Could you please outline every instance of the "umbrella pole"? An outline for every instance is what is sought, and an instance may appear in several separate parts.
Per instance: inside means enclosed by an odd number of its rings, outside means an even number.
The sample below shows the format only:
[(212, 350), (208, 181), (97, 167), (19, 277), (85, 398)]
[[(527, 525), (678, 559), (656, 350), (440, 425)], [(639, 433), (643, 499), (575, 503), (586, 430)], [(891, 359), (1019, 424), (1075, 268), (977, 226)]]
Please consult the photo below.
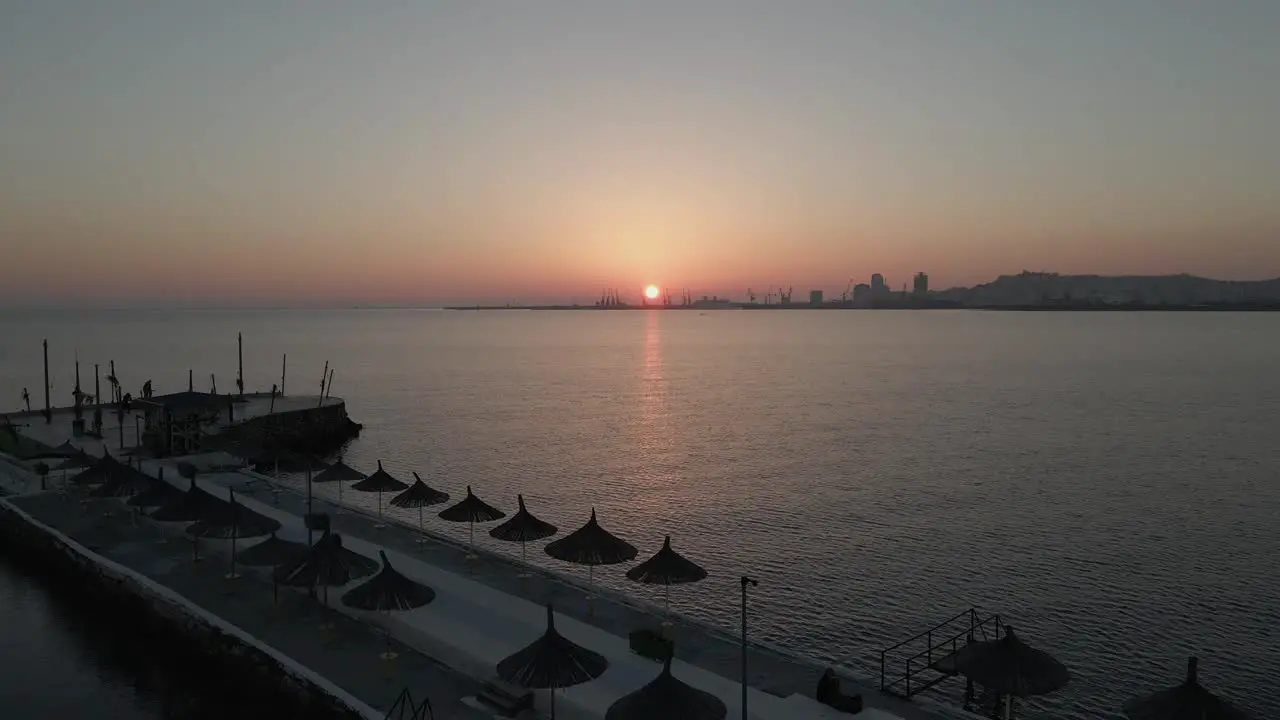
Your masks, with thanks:
[(338, 482), (338, 507), (335, 514), (341, 514), (343, 509), (342, 490), (342, 482), (340, 479)]
[(670, 617), (669, 600), (670, 583), (664, 583), (664, 618), (661, 624), (662, 626), (664, 636), (669, 635), (669, 629), (673, 624)]
[[(308, 462), (306, 479), (307, 489), (307, 506), (308, 520), (307, 524), (308, 532), (308, 545), (313, 544), (313, 531), (311, 526), (310, 517), (313, 513), (312, 499), (313, 495), (312, 478), (311, 459), (308, 455)], [(272, 397), (272, 402), (274, 402), (274, 393)]]
[(1012, 720), (1013, 716), (1013, 709), (1012, 705), (1013, 699), (1012, 693), (1005, 696), (1005, 720)]
[(555, 707), (555, 702), (556, 686), (553, 684), (551, 688), (550, 708), (551, 710), (551, 719), (555, 720), (556, 716)]
[(192, 562), (198, 562), (203, 559), (199, 556), (198, 549), (198, 544), (199, 540), (198, 536), (192, 538), (193, 550), (193, 555)]
[(234, 527), (231, 539), (231, 560), (230, 571), (226, 576), (226, 580), (234, 580), (240, 577), (236, 572), (236, 552), (238, 531), (237, 533)]
[(521, 571), (518, 575), (518, 578), (525, 579), (532, 575), (528, 572), (526, 556), (526, 541), (522, 539), (521, 542), (521, 556), (522, 566)]
[(425, 544), (427, 540), (425, 533), (424, 519), (423, 514), (423, 506), (418, 507), (419, 511), (419, 515), (420, 537), (416, 540), (420, 544)]
[(477, 557), (474, 550), (474, 519), (469, 522), (469, 550), (467, 556), (467, 560), (475, 560)]
[(374, 525), (375, 529), (381, 529), (385, 527), (385, 523), (383, 522), (382, 509), (382, 491), (378, 490), (378, 522)]
[(588, 618), (593, 617), (594, 605), (594, 579), (593, 574), (594, 568), (594, 564), (589, 564), (589, 585), (587, 597), (588, 613), (587, 611)]

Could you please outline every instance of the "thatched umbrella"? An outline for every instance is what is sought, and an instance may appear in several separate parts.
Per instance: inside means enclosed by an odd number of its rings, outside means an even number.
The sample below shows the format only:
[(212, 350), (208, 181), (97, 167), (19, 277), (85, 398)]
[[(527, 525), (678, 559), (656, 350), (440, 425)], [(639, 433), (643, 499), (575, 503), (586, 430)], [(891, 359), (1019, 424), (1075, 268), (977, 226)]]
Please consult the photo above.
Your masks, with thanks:
[(438, 515), (441, 519), (451, 522), (468, 522), (470, 526), (468, 560), (476, 557), (474, 550), (474, 523), (479, 522), (486, 522), (500, 519), (505, 517), (505, 513), (486, 503), (473, 494), (471, 486), (468, 484), (466, 498), (441, 511)]
[(83, 486), (100, 484), (106, 482), (117, 469), (123, 466), (109, 454), (106, 450), (101, 458), (90, 459), (90, 464), (81, 472), (71, 477), (69, 481), (71, 485)]
[(33, 456), (40, 459), (56, 458), (64, 459), (71, 458), (83, 453), (84, 451), (67, 440), (61, 444), (47, 451), (40, 452)]
[(65, 471), (75, 469), (89, 468), (96, 462), (95, 458), (82, 450), (74, 455), (67, 458), (60, 462), (52, 469)]
[(392, 506), (404, 508), (415, 508), (419, 510), (420, 537), (416, 539), (418, 543), (425, 543), (426, 539), (423, 514), (423, 508), (447, 502), (450, 497), (448, 493), (434, 489), (424, 483), (417, 473), (413, 472), (416, 481), (406, 490), (389, 501)]
[(162, 507), (176, 502), (183, 494), (181, 490), (164, 480), (164, 466), (159, 468), (159, 476), (149, 488), (132, 496), (128, 501), (128, 505), (141, 508)]
[(374, 528), (382, 528), (386, 526), (382, 521), (382, 496), (384, 492), (396, 492), (407, 489), (408, 485), (393, 477), (383, 469), (381, 462), (378, 459), (378, 467), (376, 471), (365, 479), (353, 485), (353, 489), (363, 492), (376, 492), (378, 496), (378, 522)]
[[(556, 526), (534, 516), (527, 510), (522, 494), (518, 494), (518, 511), (509, 520), (490, 530), (490, 535), (496, 539), (509, 542), (519, 542), (521, 546), (521, 556), (522, 562), (526, 562), (526, 543), (530, 541), (537, 541), (552, 536), (558, 531)], [(519, 577), (527, 577), (528, 573), (522, 570)]]
[(666, 535), (661, 549), (651, 558), (627, 571), (626, 576), (632, 581), (645, 584), (659, 584), (664, 586), (664, 626), (670, 626), (669, 593), (670, 585), (697, 582), (707, 577), (706, 570), (679, 554), (671, 548), (670, 536)]
[(719, 698), (712, 694), (695, 688), (673, 677), (671, 673), (672, 653), (668, 652), (663, 668), (656, 678), (641, 688), (615, 701), (606, 711), (605, 720), (651, 720), (656, 717), (665, 720), (724, 720), (727, 715), (727, 707)]
[(608, 667), (608, 661), (599, 654), (573, 643), (558, 633), (554, 626), (554, 612), (552, 606), (547, 604), (547, 627), (543, 635), (526, 647), (499, 662), (496, 667), (498, 676), (504, 681), (529, 689), (549, 689), (551, 693), (551, 717), (555, 719), (555, 690), (580, 684), (600, 677)]
[(281, 449), (274, 452), (268, 452), (257, 457), (252, 463), (253, 468), (256, 472), (265, 473), (270, 472), (277, 477), (281, 472), (290, 473), (306, 472), (310, 469), (318, 470), (323, 468), (324, 464), (308, 455), (302, 454)]
[(1184, 681), (1177, 686), (1129, 700), (1123, 707), (1124, 714), (1132, 720), (1250, 720), (1248, 714), (1200, 685), (1197, 676), (1198, 659), (1190, 656), (1187, 665), (1187, 675)]
[(326, 531), (303, 557), (278, 569), (274, 575), (277, 582), (287, 586), (312, 588), (319, 584), (324, 587), (326, 604), (328, 587), (346, 585), (354, 579), (374, 573), (378, 568), (377, 562), (344, 548), (340, 536)]
[[(196, 485), (195, 477), (190, 477), (190, 488), (171, 502), (162, 506), (150, 514), (152, 519), (164, 522), (194, 522), (217, 517), (228, 510), (228, 503), (212, 495)], [(198, 546), (199, 535), (192, 538), (193, 550), (193, 561), (199, 561)]]
[(344, 482), (356, 481), (365, 479), (366, 475), (345, 464), (340, 456), (337, 461), (311, 478), (313, 483), (321, 483), (336, 482), (338, 487), (338, 512), (342, 511), (342, 487)]
[(302, 559), (307, 553), (309, 546), (303, 543), (296, 543), (278, 538), (275, 532), (271, 532), (270, 537), (238, 553), (238, 559), (240, 564), (252, 567), (257, 566), (273, 566), (273, 601), (278, 601), (278, 585), (275, 575), (281, 565), (292, 563)]
[(309, 548), (306, 544), (280, 539), (274, 530), (268, 538), (240, 551), (237, 556), (240, 564), (252, 567), (271, 566), (275, 567), (297, 561), (304, 558)]
[(140, 470), (126, 464), (121, 464), (113, 469), (108, 478), (102, 483), (90, 490), (89, 495), (93, 497), (104, 498), (111, 497), (122, 498), (131, 497), (146, 492), (155, 486), (158, 481)]
[(954, 653), (934, 662), (932, 667), (944, 673), (958, 673), (989, 690), (1006, 696), (1006, 719), (1012, 711), (1012, 698), (1043, 695), (1058, 690), (1069, 682), (1070, 674), (1067, 668), (1049, 654), (1025, 644), (1015, 635), (1012, 627), (1005, 625), (1005, 637), (995, 640), (970, 643)]
[(212, 515), (196, 522), (187, 528), (187, 533), (196, 538), (231, 539), (231, 566), (226, 578), (230, 580), (241, 577), (236, 573), (236, 543), (238, 538), (260, 536), (275, 532), (281, 527), (277, 520), (262, 515), (246, 508), (235, 500), (234, 492), (230, 492), (229, 500), (224, 510), (214, 511)]
[[(598, 524), (595, 509), (592, 508), (590, 519), (586, 524), (568, 535), (547, 545), (544, 549), (548, 555), (563, 561), (587, 565), (589, 569), (589, 583), (594, 588), (593, 572), (596, 565), (607, 565), (627, 562), (634, 559), (637, 554), (636, 548), (625, 541), (613, 535)], [(589, 612), (593, 595), (588, 594)]]
[[(424, 606), (434, 600), (437, 595), (431, 588), (413, 581), (392, 568), (384, 551), (378, 550), (383, 567), (378, 574), (368, 581), (347, 592), (342, 598), (343, 604), (359, 610), (384, 612), (405, 611)], [(397, 656), (391, 650), (390, 634), (388, 630), (386, 651), (382, 655), (383, 660), (392, 660)]]

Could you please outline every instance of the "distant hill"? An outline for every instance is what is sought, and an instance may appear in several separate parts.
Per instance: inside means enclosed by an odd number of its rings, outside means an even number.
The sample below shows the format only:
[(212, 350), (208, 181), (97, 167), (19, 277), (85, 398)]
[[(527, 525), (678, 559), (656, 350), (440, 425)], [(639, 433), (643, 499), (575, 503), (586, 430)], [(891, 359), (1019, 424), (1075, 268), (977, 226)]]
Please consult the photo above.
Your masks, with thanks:
[(1269, 302), (1280, 301), (1280, 278), (1260, 281), (1226, 281), (1188, 275), (1136, 276), (1067, 275), (1025, 271), (1016, 275), (1002, 275), (993, 281), (970, 288), (955, 288), (930, 294), (938, 299), (959, 302), (972, 306), (1030, 305), (1066, 302), (1090, 302), (1104, 304), (1190, 305), (1216, 303)]

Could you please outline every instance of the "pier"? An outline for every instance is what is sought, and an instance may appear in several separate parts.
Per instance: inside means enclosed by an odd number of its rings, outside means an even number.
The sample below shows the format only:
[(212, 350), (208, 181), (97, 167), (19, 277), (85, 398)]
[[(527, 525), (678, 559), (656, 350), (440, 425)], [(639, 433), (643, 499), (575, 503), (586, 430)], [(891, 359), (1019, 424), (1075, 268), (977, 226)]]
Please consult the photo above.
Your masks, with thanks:
[[(406, 692), (418, 703), (427, 700), (435, 717), (468, 720), (494, 715), (477, 701), (498, 660), (532, 642), (545, 627), (545, 602), (554, 604), (560, 633), (609, 659), (609, 669), (600, 679), (557, 692), (558, 717), (600, 719), (610, 704), (655, 678), (659, 665), (630, 651), (626, 638), (633, 629), (659, 627), (660, 610), (594, 587), (595, 601), (587, 604), (588, 588), (573, 579), (481, 551), (477, 559), (468, 559), (468, 549), (447, 538), (428, 533), (429, 542), (419, 543), (419, 528), (395, 521), (378, 530), (376, 518), (336, 503), (330, 488), (312, 498), (314, 512), (325, 512), (349, 549), (375, 559), (384, 550), (398, 571), (436, 590), (436, 600), (426, 607), (390, 616), (353, 611), (334, 600), (327, 608), (295, 590), (281, 588), (277, 605), (265, 572), (246, 571), (238, 581), (223, 578), (229, 548), (224, 541), (199, 541), (209, 559), (192, 563), (190, 540), (182, 535), (184, 526), (150, 520), (115, 499), (90, 499), (77, 490), (64, 492), (57, 477), (38, 478), (10, 463), (0, 466), (19, 495), (0, 501), (6, 507), (5, 529), (56, 537), (70, 555), (118, 566), (150, 586), (158, 587), (250, 638), (245, 645), (288, 660), (281, 666), (305, 668), (314, 690), (326, 688), (353, 717), (383, 718)], [(198, 465), (200, 486), (219, 495), (233, 489), (244, 506), (281, 522), (283, 538), (305, 541), (307, 502), (296, 481), (273, 479), (236, 466), (236, 459), (222, 453), (139, 461), (143, 471), (185, 489), (178, 462)], [(823, 665), (755, 643), (748, 643), (748, 717), (757, 720), (795, 720), (846, 717), (812, 699)], [(741, 717), (742, 639), (677, 617), (671, 632), (677, 652), (673, 672), (681, 680), (722, 698), (732, 719)], [(909, 701), (878, 690), (876, 680), (857, 678), (840, 669), (846, 693), (861, 693), (866, 707), (858, 717), (874, 720), (934, 720), (969, 716), (957, 707), (921, 697)], [(47, 445), (58, 444), (69, 430), (37, 421), (20, 430)], [(394, 639), (397, 660), (379, 661), (387, 633)], [(84, 438), (85, 450), (99, 455), (110, 442), (108, 432), (102, 441)], [(548, 707), (547, 691), (535, 692), (539, 713)], [(330, 588), (334, 599), (349, 588)]]

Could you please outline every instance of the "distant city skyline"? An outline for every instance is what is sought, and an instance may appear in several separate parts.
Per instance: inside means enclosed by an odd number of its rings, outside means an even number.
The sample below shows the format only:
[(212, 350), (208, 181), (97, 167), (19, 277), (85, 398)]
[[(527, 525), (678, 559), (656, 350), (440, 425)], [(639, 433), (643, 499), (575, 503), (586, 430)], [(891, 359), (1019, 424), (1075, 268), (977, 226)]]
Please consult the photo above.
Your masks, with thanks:
[(748, 288), (840, 291), (881, 272), (895, 292), (925, 271), (932, 289), (974, 285), (1028, 269), (1074, 274), (1192, 274), (1236, 281), (1280, 277), (1280, 57), (1273, 49), (1280, 4), (1265, 0), (1027, 3), (1014, 0), (674, 1), (603, 5), (574, 0), (522, 4), (378, 3), (308, 0), (142, 3), (18, 0), (0, 12), (0, 306), (423, 306), (467, 302), (593, 301), (606, 286), (637, 296), (645, 285), (743, 298)]

